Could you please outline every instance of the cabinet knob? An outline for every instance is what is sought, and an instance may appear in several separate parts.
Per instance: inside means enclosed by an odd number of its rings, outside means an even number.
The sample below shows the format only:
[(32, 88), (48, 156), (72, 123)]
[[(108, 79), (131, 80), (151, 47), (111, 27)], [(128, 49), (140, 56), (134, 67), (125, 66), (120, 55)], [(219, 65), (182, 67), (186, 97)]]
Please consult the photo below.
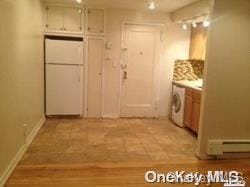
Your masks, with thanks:
[(44, 26), (49, 27), (49, 25), (47, 24)]
[(90, 29), (92, 28), (88, 27), (88, 31), (92, 30)]
[(82, 30), (82, 27), (79, 27), (80, 30)]

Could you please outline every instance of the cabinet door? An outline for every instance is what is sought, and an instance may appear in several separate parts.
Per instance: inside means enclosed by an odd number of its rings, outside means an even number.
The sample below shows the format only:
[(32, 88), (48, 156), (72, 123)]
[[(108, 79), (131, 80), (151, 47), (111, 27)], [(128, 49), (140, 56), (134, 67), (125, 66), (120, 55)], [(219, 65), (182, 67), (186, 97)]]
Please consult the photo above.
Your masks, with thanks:
[(184, 118), (184, 124), (190, 128), (191, 128), (191, 124), (192, 110), (192, 97), (186, 95), (185, 99), (185, 103)]
[(198, 133), (199, 124), (200, 108), (200, 103), (198, 102), (193, 102), (192, 115), (192, 123), (191, 128), (194, 132)]
[(192, 110), (192, 90), (193, 89), (187, 88), (185, 90), (185, 102), (184, 117), (184, 124), (190, 128), (191, 128), (191, 124)]
[(104, 10), (102, 9), (94, 9), (90, 8), (92, 9), (88, 9), (87, 27), (87, 32), (90, 34), (104, 34)]
[(64, 8), (64, 29), (67, 31), (82, 31), (82, 9), (78, 8)]
[(192, 95), (193, 100), (192, 107), (192, 117), (191, 124), (192, 122), (191, 128), (194, 132), (198, 133), (199, 126), (200, 110), (200, 104), (201, 96), (201, 92), (197, 91), (193, 91), (193, 97)]
[(97, 38), (88, 38), (87, 46), (88, 64), (88, 74), (87, 99), (88, 117), (99, 118), (101, 117), (102, 97), (102, 70), (103, 64), (102, 66), (103, 60), (103, 47), (104, 43), (103, 39)]
[(46, 8), (47, 21), (46, 25), (46, 29), (53, 30), (63, 30), (63, 17), (64, 11), (62, 7), (57, 7), (51, 6)]

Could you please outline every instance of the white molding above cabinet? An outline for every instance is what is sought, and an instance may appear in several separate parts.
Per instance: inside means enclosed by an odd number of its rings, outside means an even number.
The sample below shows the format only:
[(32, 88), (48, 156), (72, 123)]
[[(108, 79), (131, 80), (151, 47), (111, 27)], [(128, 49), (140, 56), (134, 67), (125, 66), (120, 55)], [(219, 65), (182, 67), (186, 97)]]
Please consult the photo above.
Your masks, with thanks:
[(46, 5), (44, 8), (44, 30), (45, 34), (56, 35), (78, 36), (83, 36), (84, 32), (84, 8), (82, 7), (63, 6), (57, 5)]
[(93, 35), (104, 36), (105, 34), (105, 22), (106, 12), (104, 8), (88, 7), (87, 6), (86, 14), (86, 18), (85, 33), (88, 35)]

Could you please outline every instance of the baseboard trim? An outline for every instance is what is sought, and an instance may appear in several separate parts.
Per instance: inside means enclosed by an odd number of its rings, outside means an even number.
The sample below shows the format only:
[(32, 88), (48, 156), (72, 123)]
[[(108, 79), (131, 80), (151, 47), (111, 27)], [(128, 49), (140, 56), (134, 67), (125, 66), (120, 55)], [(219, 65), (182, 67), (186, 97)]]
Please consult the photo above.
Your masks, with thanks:
[(15, 156), (12, 160), (3, 174), (0, 178), (0, 187), (3, 187), (14, 170), (20, 160), (35, 137), (42, 126), (44, 124), (45, 120), (45, 116), (43, 116), (36, 125), (28, 136), (25, 144), (23, 144)]
[(108, 118), (112, 119), (115, 119), (120, 118), (119, 114), (104, 114), (103, 113), (102, 118), (105, 118), (110, 119)]
[(208, 154), (199, 154), (195, 153), (195, 156), (200, 160), (212, 160), (216, 159), (216, 157), (207, 155)]

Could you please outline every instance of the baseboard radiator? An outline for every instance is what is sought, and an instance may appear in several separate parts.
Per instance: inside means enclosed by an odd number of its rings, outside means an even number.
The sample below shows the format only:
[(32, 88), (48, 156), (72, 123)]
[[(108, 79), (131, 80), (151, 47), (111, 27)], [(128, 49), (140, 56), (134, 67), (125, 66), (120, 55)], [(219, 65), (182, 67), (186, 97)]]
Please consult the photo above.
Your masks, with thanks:
[(210, 140), (208, 141), (208, 145), (207, 154), (210, 155), (219, 156), (224, 154), (227, 153), (250, 153), (250, 140)]

